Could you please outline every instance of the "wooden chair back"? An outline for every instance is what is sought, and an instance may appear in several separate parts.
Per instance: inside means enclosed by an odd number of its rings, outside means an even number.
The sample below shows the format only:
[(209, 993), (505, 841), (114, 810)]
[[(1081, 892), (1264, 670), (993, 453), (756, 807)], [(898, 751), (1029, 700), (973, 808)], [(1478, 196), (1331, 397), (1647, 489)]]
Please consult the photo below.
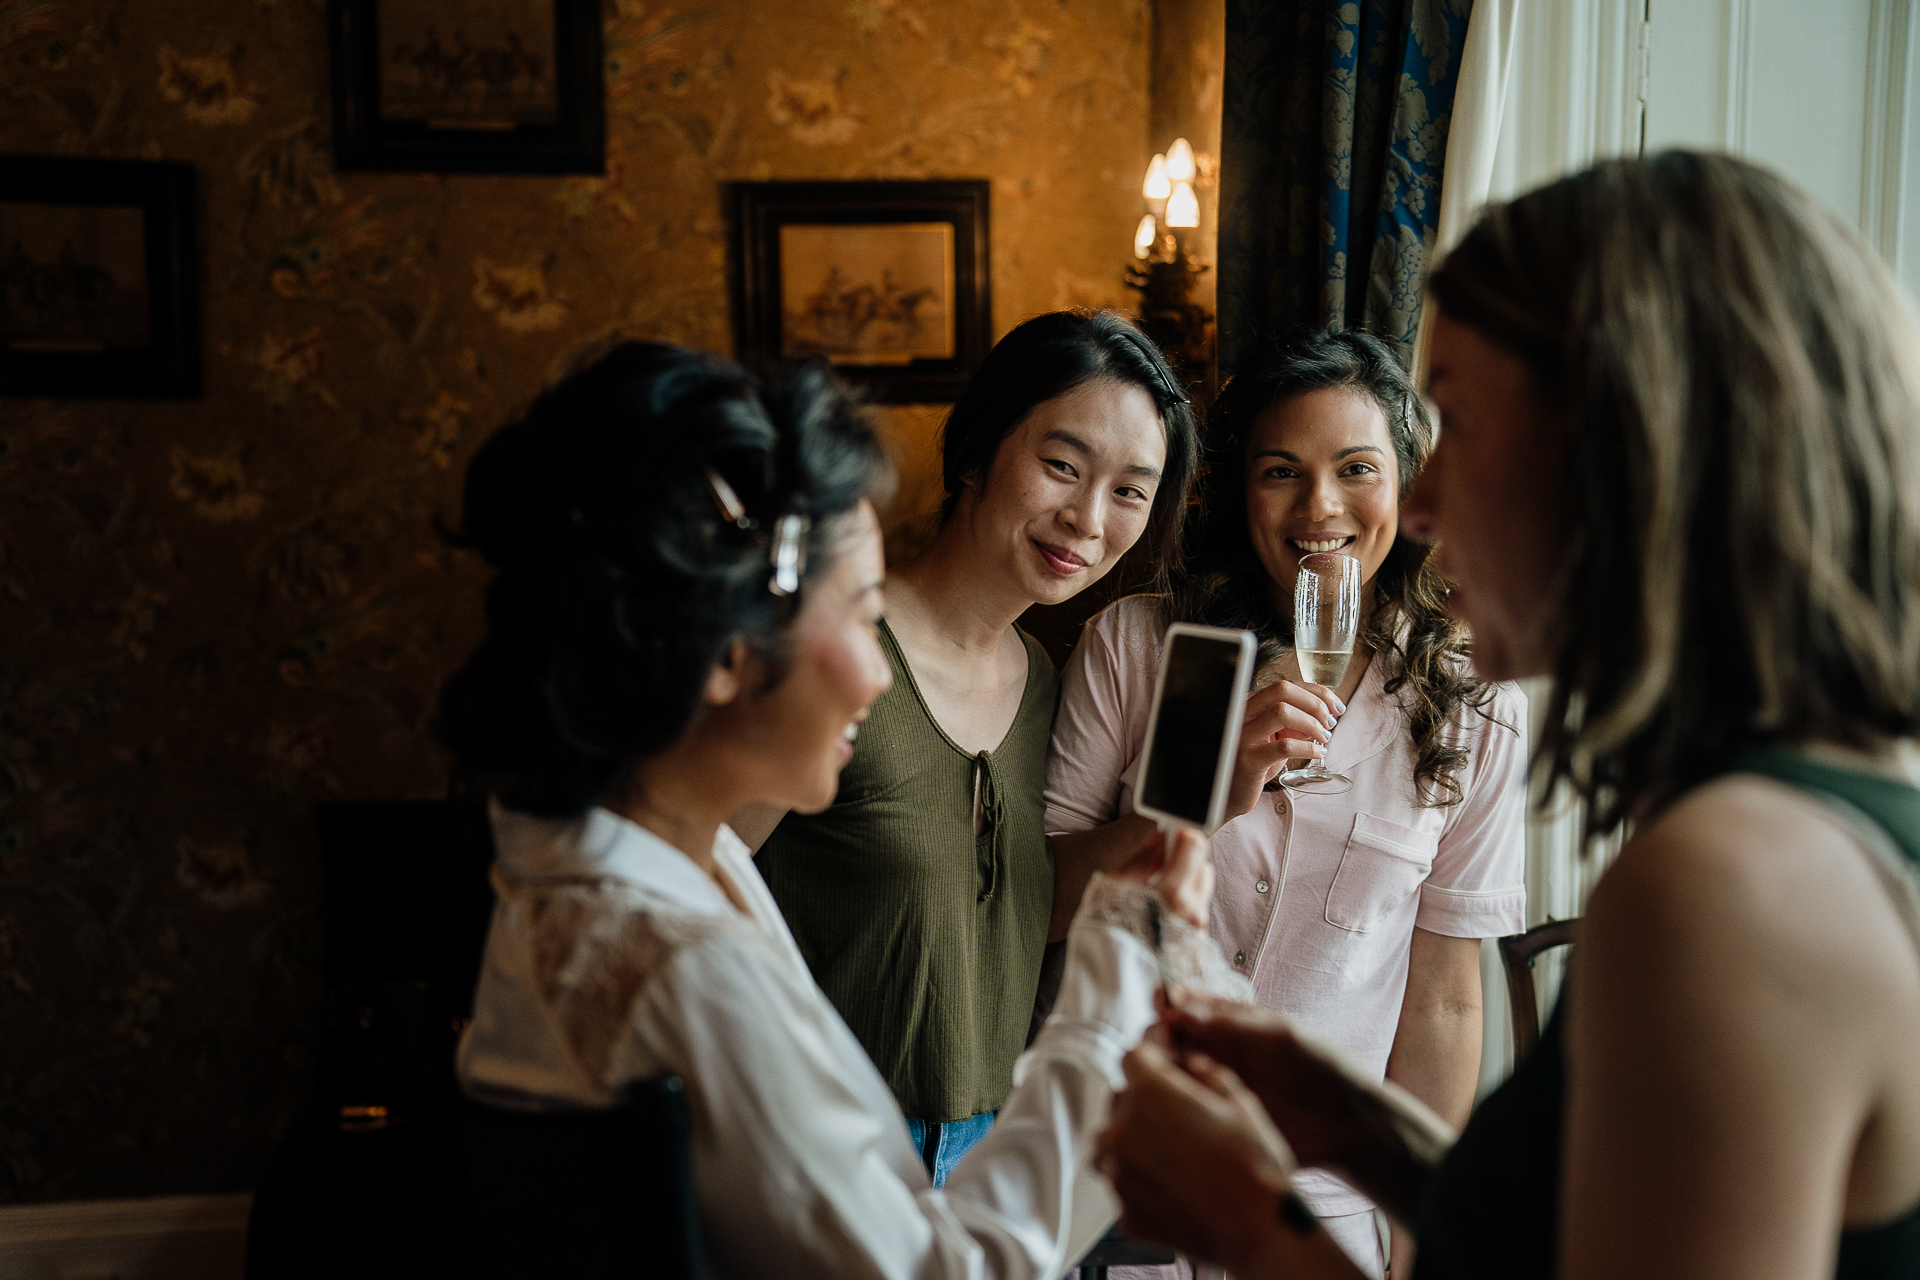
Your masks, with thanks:
[(1506, 974), (1514, 1038), (1516, 1063), (1524, 1059), (1539, 1042), (1541, 1024), (1533, 967), (1535, 960), (1546, 951), (1574, 943), (1578, 917), (1572, 919), (1545, 923), (1520, 934), (1499, 938), (1498, 944)]
[(517, 1112), (466, 1102), (461, 1119), (467, 1178), (485, 1273), (500, 1280), (546, 1275), (592, 1280), (699, 1280), (701, 1256), (684, 1084), (677, 1076), (664, 1076), (631, 1085), (615, 1109), (560, 1112)]

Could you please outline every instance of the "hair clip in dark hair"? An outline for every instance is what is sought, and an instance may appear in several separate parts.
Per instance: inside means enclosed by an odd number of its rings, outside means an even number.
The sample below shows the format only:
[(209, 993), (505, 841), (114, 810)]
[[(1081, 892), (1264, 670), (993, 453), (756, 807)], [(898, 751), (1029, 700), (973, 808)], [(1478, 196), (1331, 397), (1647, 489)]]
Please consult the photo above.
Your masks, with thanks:
[(1172, 379), (1166, 367), (1157, 361), (1153, 361), (1153, 367), (1172, 399), (1177, 403), (1191, 405), (1191, 399), (1181, 393)]
[(753, 530), (757, 523), (749, 516), (732, 487), (715, 469), (709, 466), (704, 469), (707, 486), (723, 518), (742, 530)]
[(797, 594), (805, 567), (805, 542), (810, 529), (810, 518), (797, 514), (788, 514), (777, 520), (770, 554), (773, 570), (768, 589), (775, 595), (783, 597)]
[[(783, 516), (776, 521), (769, 553), (772, 569), (767, 589), (776, 596), (785, 597), (797, 593), (805, 570), (805, 545), (811, 523), (808, 517), (796, 513)], [(717, 470), (709, 466), (704, 469), (705, 479), (710, 493), (723, 518), (744, 532), (758, 528), (757, 522), (747, 513), (736, 492)]]

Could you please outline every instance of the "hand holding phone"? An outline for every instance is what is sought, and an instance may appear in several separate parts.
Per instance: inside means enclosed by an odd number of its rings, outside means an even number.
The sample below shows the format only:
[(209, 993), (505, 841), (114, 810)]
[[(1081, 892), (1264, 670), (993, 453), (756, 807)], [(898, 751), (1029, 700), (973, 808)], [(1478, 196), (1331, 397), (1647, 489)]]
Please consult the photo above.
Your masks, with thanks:
[(1159, 823), (1169, 836), (1183, 827), (1210, 835), (1223, 821), (1256, 654), (1256, 637), (1248, 631), (1175, 623), (1166, 633), (1135, 795), (1135, 810)]

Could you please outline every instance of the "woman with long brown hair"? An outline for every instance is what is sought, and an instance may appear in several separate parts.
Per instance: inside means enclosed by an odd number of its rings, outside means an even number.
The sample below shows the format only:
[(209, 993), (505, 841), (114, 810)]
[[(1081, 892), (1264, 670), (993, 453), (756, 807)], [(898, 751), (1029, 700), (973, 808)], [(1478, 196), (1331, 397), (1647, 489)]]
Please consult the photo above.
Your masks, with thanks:
[[(1091, 622), (1067, 669), (1049, 766), (1048, 821), (1062, 868), (1100, 865), (1135, 845), (1151, 824), (1133, 813), (1132, 774), (1142, 746), (1163, 628), (1173, 620), (1251, 629), (1261, 637), (1265, 687), (1251, 695), (1225, 822), (1213, 842), (1218, 877), (1210, 932), (1261, 1003), (1345, 1046), (1372, 1076), (1398, 1082), (1457, 1123), (1464, 1121), (1477, 1085), (1481, 1040), (1479, 939), (1523, 928), (1524, 699), (1513, 687), (1480, 684), (1467, 672), (1463, 629), (1448, 614), (1427, 546), (1398, 537), (1400, 497), (1431, 449), (1431, 427), (1406, 375), (1385, 343), (1365, 335), (1303, 330), (1254, 352), (1223, 390), (1210, 418), (1203, 511), (1187, 572), (1171, 595), (1130, 597)], [(1359, 564), (1364, 617), (1354, 656), (1337, 690), (1304, 683), (1293, 648), (1293, 592), (1303, 556), (1349, 555)], [(1382, 1264), (1369, 1198), (1320, 1172), (1303, 1179), (1303, 1195), (1365, 1269), (1378, 1275)], [(1289, 758), (1322, 757), (1354, 781), (1344, 795), (1270, 789)]]
[(1167, 1045), (1135, 1054), (1106, 1149), (1131, 1223), (1254, 1277), (1351, 1275), (1308, 1218), (1283, 1209), (1286, 1177), (1269, 1115), (1303, 1164), (1342, 1167), (1418, 1227), (1418, 1277), (1717, 1278), (1911, 1277), (1920, 1271), (1920, 879), (1920, 325), (1884, 264), (1833, 213), (1773, 173), (1730, 156), (1677, 152), (1599, 165), (1487, 212), (1434, 274), (1430, 390), (1446, 429), (1407, 514), (1457, 584), (1449, 606), (1474, 628), (1474, 665), (1483, 678), (1552, 677), (1541, 769), (1586, 798), (1590, 833), (1634, 827), (1583, 916), (1570, 979), (1539, 1046), (1451, 1146), (1409, 1143), (1372, 1100), (1274, 1019), (1197, 1003), (1169, 1018)]

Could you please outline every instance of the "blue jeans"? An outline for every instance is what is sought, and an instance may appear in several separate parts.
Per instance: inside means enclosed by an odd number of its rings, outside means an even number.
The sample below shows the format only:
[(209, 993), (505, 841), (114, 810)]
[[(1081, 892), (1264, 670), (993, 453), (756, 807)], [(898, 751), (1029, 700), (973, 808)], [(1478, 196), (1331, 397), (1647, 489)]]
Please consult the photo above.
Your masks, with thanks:
[(965, 1120), (952, 1122), (937, 1122), (909, 1119), (905, 1122), (915, 1147), (921, 1154), (936, 1187), (944, 1187), (954, 1165), (991, 1129), (996, 1113), (977, 1114)]

